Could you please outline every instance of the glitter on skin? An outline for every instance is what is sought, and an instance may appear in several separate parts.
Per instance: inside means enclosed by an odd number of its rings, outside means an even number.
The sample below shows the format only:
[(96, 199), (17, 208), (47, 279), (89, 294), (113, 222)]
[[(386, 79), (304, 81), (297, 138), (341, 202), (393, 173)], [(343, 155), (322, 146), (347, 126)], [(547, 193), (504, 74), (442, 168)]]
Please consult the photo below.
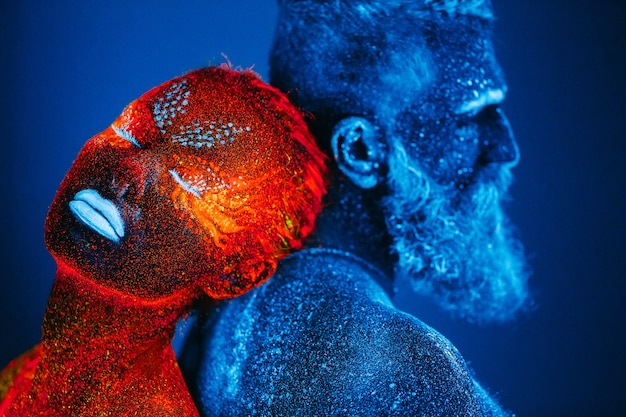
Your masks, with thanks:
[[(325, 158), (317, 148), (298, 111), (277, 90), (264, 84), (254, 73), (221, 67), (197, 70), (152, 89), (126, 107), (114, 124), (87, 142), (59, 188), (46, 219), (45, 241), (58, 266), (44, 319), (42, 343), (13, 361), (0, 374), (0, 416), (44, 415), (48, 416), (157, 415), (195, 416), (199, 415), (181, 375), (171, 344), (176, 322), (191, 310), (194, 301), (235, 297), (259, 285), (272, 275), (279, 260), (301, 246), (301, 240), (311, 232), (325, 192)], [(188, 146), (179, 140), (182, 134), (222, 119), (227, 120), (221, 133), (233, 139), (215, 146)]]

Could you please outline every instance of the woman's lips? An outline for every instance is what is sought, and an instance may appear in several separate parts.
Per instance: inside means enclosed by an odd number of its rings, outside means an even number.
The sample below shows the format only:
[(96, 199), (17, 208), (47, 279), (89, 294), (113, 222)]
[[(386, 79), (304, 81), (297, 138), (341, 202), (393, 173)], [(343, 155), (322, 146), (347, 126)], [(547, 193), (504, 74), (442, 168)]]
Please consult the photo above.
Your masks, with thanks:
[(124, 223), (118, 208), (110, 201), (100, 196), (96, 190), (90, 189), (80, 190), (75, 196), (74, 200), (70, 201), (69, 206), (71, 213), (80, 221), (93, 230), (111, 241), (118, 243), (124, 235)]

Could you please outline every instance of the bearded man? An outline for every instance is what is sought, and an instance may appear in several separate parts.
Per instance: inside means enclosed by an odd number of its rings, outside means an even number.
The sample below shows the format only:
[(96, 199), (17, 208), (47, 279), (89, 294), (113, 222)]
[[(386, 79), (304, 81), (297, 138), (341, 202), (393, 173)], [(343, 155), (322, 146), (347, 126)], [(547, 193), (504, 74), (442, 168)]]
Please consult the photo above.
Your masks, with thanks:
[(472, 321), (506, 321), (527, 305), (527, 269), (522, 248), (501, 206), (520, 154), (508, 122), (500, 107), (507, 90), (492, 44), (493, 14), (489, 0), (336, 0), (282, 0), (271, 60), (271, 83), (288, 92), (295, 103), (313, 116), (308, 124), (331, 159), (331, 178), (326, 208), (306, 249), (285, 259), (269, 284), (220, 307), (203, 328), (201, 356), (193, 389), (201, 410), (207, 415), (328, 415), (475, 416), (507, 414), (474, 378), (458, 351), (444, 337), (414, 317), (396, 309), (390, 300), (394, 280), (409, 280), (416, 292), (434, 297), (446, 310)]

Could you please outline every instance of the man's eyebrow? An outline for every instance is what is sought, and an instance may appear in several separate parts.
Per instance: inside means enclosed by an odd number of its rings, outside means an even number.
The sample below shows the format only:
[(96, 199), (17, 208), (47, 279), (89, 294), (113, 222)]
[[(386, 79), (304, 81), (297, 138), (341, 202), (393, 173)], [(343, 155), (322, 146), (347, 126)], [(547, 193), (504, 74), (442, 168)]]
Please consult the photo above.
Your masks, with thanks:
[(505, 95), (505, 89), (489, 89), (478, 94), (477, 98), (468, 102), (466, 102), (459, 106), (455, 112), (457, 114), (469, 114), (474, 113), (483, 108), (490, 105), (497, 104), (501, 103), (504, 99)]

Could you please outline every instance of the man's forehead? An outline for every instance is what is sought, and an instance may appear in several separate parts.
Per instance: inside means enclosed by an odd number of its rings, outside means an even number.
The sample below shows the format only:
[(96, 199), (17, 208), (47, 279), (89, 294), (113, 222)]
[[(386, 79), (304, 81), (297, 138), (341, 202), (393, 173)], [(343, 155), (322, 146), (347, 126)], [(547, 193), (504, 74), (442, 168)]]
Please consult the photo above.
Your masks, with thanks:
[(438, 113), (459, 113), (471, 109), (472, 103), (483, 101), (491, 103), (501, 102), (506, 92), (506, 86), (501, 68), (495, 56), (492, 39), (493, 32), (491, 23), (478, 18), (457, 16), (456, 18), (447, 18), (423, 22), (420, 34), (422, 41), (415, 44), (413, 54), (421, 58), (407, 61), (407, 65), (420, 61), (428, 63), (430, 78), (418, 95), (409, 100), (413, 106), (417, 105), (416, 99), (431, 107), (432, 111)]
[[(373, 94), (378, 94), (371, 107), (375, 113), (382, 107), (397, 111), (406, 105), (415, 106), (416, 101), (437, 95), (438, 101), (449, 101), (449, 111), (454, 111), (464, 101), (477, 98), (474, 91), (489, 88), (502, 88), (504, 83), (499, 66), (495, 58), (492, 43), (493, 21), (481, 17), (433, 11), (420, 15), (404, 13), (397, 9), (397, 14), (386, 20), (382, 19), (361, 34), (364, 40), (354, 46), (360, 51), (379, 51), (379, 55), (367, 65), (362, 65), (358, 76), (369, 82), (371, 89), (366, 92), (361, 88), (357, 93), (362, 100)], [(443, 110), (444, 103), (438, 103), (438, 109)], [(358, 56), (354, 53), (347, 56)], [(349, 62), (346, 66), (351, 69)]]
[(424, 0), (416, 3), (424, 3), (424, 6), (432, 10), (445, 12), (451, 14), (456, 14), (480, 17), (486, 19), (493, 19), (493, 12), (490, 0)]
[(400, 8), (403, 12), (416, 15), (433, 12), (440, 12), (452, 15), (461, 15), (476, 16), (485, 19), (493, 19), (491, 0), (338, 0), (330, 2), (326, 0), (279, 0), (280, 7), (298, 13), (305, 13), (317, 14), (320, 7), (328, 10), (345, 11), (349, 9), (355, 10), (362, 19), (373, 13), (387, 12)]
[[(386, 65), (380, 66), (378, 77), (388, 87), (383, 90), (389, 95), (391, 107), (398, 111), (407, 106), (439, 118), (469, 110), (473, 103), (483, 102), (493, 104), (502, 100), (506, 91), (506, 86), (501, 68), (496, 59), (492, 41), (492, 23), (466, 15), (421, 22), (420, 30), (415, 34), (417, 42), (391, 46)], [(392, 88), (397, 84), (401, 84), (402, 88)]]

